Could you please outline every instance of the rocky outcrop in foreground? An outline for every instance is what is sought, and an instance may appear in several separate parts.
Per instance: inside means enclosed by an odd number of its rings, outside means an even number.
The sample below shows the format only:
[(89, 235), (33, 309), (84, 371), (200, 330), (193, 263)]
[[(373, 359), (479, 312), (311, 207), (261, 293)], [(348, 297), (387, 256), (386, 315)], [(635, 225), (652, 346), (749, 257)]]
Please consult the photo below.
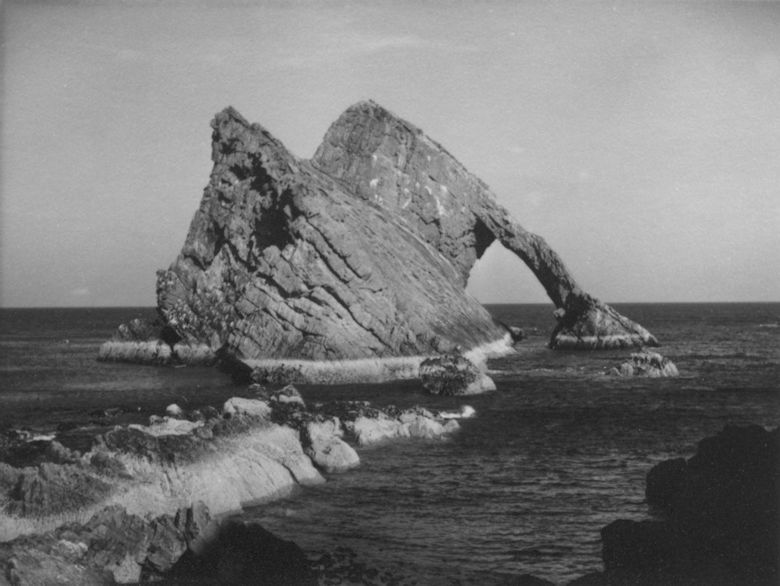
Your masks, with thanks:
[[(219, 113), (213, 121), (212, 173), (182, 251), (170, 268), (157, 274), (158, 310), (170, 335), (166, 343), (179, 360), (192, 348), (195, 356), (226, 355), (265, 368), (268, 361), (304, 361), (295, 366), (314, 381), (319, 363), (339, 361), (339, 370), (362, 380), (414, 376), (423, 357), (463, 350), (509, 351), (508, 336), (479, 303), (464, 292), (474, 262), (497, 240), (520, 257), (539, 280), (557, 308), (558, 323), (549, 345), (554, 348), (596, 348), (655, 345), (655, 337), (579, 288), (556, 253), (538, 236), (523, 229), (496, 200), (489, 188), (423, 132), (370, 101), (352, 106), (331, 126), (311, 161), (297, 159), (261, 125), (249, 123), (231, 107)], [(143, 349), (128, 347), (128, 359), (165, 360), (165, 351), (149, 342)], [(122, 359), (122, 339), (102, 352), (105, 359)], [(382, 361), (396, 361), (388, 371)]]
[(211, 407), (187, 413), (174, 404), (167, 407), (168, 416), (152, 416), (148, 425), (117, 426), (92, 438), (91, 447), (83, 452), (72, 445), (84, 441), (83, 434), (33, 437), (14, 431), (0, 437), (0, 585), (74, 584), (91, 585), (169, 580), (174, 583), (265, 584), (317, 584), (316, 576), (361, 575), (363, 583), (387, 583), (378, 572), (353, 561), (325, 556), (314, 564), (295, 544), (277, 538), (261, 527), (224, 516), (241, 508), (286, 495), (297, 486), (324, 482), (323, 474), (343, 472), (360, 464), (356, 448), (407, 438), (442, 439), (459, 429), (458, 419), (472, 416), (475, 410), (465, 405), (459, 412), (435, 413), (420, 407), (402, 410), (392, 407), (377, 409), (365, 402), (336, 402), (309, 408), (296, 388), (290, 385), (273, 391), (253, 385), (254, 398), (232, 397), (218, 410)]
[(220, 584), (287, 584), (301, 586), (317, 584), (315, 573), (301, 549), (292, 542), (282, 540), (255, 524), (248, 524), (232, 518), (215, 519), (201, 502), (191, 507), (181, 509), (173, 515), (163, 515), (150, 519), (130, 514), (120, 506), (110, 506), (97, 513), (84, 524), (69, 524), (40, 535), (19, 538), (7, 544), (0, 544), (0, 584), (28, 585), (63, 584), (86, 586), (155, 582), (166, 579), (175, 583)]
[[(202, 501), (215, 515), (239, 510), (245, 505), (277, 498), (302, 485), (324, 482), (323, 473), (343, 472), (359, 464), (359, 456), (352, 445), (360, 447), (403, 438), (442, 438), (460, 428), (446, 413), (441, 415), (421, 408), (401, 410), (390, 407), (380, 410), (362, 402), (333, 403), (309, 410), (293, 386), (272, 392), (257, 390), (257, 398), (234, 397), (224, 403), (221, 413), (212, 408), (175, 417), (153, 417), (149, 425), (117, 426), (94, 437), (88, 450), (78, 450), (68, 434), (29, 441), (18, 435), (0, 441), (0, 543), (24, 534), (46, 532), (67, 523), (84, 523), (106, 507), (117, 505), (130, 515), (145, 516), (173, 515), (179, 509)], [(178, 412), (171, 405), (168, 412)]]
[(688, 460), (680, 459), (666, 461), (654, 467), (647, 475), (646, 498), (654, 519), (641, 521), (618, 520), (602, 529), (604, 572), (586, 576), (571, 583), (580, 586), (630, 585), (643, 586), (679, 585), (700, 586), (733, 586), (738, 585), (773, 586), (778, 583), (780, 520), (777, 513), (780, 500), (780, 428), (770, 432), (759, 426), (736, 427), (727, 425), (718, 435), (701, 440), (696, 454)]

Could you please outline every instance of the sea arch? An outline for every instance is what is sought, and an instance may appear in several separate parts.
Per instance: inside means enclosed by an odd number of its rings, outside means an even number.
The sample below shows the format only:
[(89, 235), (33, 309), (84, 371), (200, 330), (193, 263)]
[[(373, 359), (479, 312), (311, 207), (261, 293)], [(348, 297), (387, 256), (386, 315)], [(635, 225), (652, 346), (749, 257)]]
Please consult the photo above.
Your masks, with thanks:
[(397, 117), (373, 101), (365, 101), (350, 107), (331, 125), (310, 163), (317, 169), (349, 186), (355, 195), (396, 214), (412, 227), (418, 235), (447, 259), (459, 274), (464, 288), (474, 264), (495, 240), (522, 260), (535, 276), (555, 306), (557, 323), (550, 340), (551, 348), (589, 349), (657, 345), (657, 341), (648, 331), (581, 289), (559, 256), (542, 237), (524, 229), (498, 201), (487, 185), (471, 173), (443, 147), (425, 135), (420, 129)]

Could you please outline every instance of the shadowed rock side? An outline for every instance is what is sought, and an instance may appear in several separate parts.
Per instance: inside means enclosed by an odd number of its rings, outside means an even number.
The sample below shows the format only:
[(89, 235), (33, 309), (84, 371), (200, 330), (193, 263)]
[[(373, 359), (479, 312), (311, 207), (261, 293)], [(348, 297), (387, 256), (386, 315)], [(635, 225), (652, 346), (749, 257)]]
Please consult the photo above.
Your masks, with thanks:
[(213, 171), (180, 256), (167, 271), (158, 273), (158, 308), (166, 322), (187, 345), (203, 344), (244, 360), (295, 359), (322, 361), (408, 357), (419, 357), (487, 346), (506, 339), (506, 333), (464, 289), (470, 268), (495, 238), (519, 255), (537, 276), (562, 314), (551, 345), (555, 347), (608, 347), (656, 343), (647, 331), (580, 291), (557, 256), (542, 239), (521, 229), (497, 203), (490, 190), (431, 139), (370, 101), (353, 106), (332, 126), (311, 162), (296, 159), (260, 125), (248, 123), (231, 107), (218, 114), (213, 122)]
[(745, 426), (727, 426), (720, 432), (699, 442), (696, 455), (687, 460), (681, 458), (663, 461), (650, 470), (646, 479), (646, 500), (653, 518), (639, 521), (622, 519), (612, 522), (601, 530), (604, 571), (590, 574), (571, 582), (570, 586), (657, 586), (674, 585), (697, 586), (732, 586), (736, 585), (773, 586), (778, 584), (778, 566), (780, 562), (780, 519), (777, 512), (780, 499), (780, 428), (769, 431), (757, 425)]
[(180, 256), (169, 270), (158, 274), (158, 306), (169, 325), (187, 342), (207, 341), (213, 349), (225, 346), (228, 352), (242, 358), (303, 358), (313, 360), (361, 359), (432, 354), (453, 350), (456, 344), (472, 347), (502, 339), (505, 334), (475, 300), (464, 294), (460, 275), (452, 265), (397, 215), (357, 198), (307, 162), (297, 160), (259, 125), (251, 125), (229, 108), (215, 117), (213, 150), (214, 170)]

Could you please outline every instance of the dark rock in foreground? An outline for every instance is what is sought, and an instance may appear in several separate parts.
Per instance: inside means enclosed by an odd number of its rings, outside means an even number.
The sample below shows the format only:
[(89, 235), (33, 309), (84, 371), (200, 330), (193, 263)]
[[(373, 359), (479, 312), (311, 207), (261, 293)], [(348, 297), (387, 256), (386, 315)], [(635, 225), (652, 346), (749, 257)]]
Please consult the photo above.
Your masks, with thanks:
[(106, 507), (84, 524), (69, 524), (44, 534), (20, 538), (0, 546), (0, 584), (3, 576), (12, 584), (26, 585), (41, 584), (64, 584), (95, 585), (119, 583), (135, 583), (159, 578), (169, 571), (189, 547), (193, 546), (211, 518), (206, 507), (199, 505), (191, 508), (179, 510), (175, 515), (164, 515), (151, 520), (130, 514), (124, 508), (117, 506)]
[[(435, 413), (423, 408), (373, 408), (366, 402), (336, 402), (310, 408), (292, 385), (271, 391), (254, 385), (251, 390), (260, 398), (233, 397), (225, 402), (220, 412), (211, 407), (189, 413), (172, 404), (168, 409), (177, 416), (151, 416), (149, 425), (116, 426), (92, 437), (85, 451), (66, 447), (51, 435), (44, 437), (19, 432), (0, 435), (0, 585), (137, 583), (165, 578), (177, 583), (306, 585), (316, 583), (312, 565), (295, 544), (280, 540), (258, 526), (231, 521), (214, 524), (209, 517), (239, 511), (243, 507), (287, 495), (297, 486), (324, 482), (321, 473), (342, 472), (359, 465), (360, 458), (349, 442), (360, 447), (404, 438), (443, 439), (459, 429), (458, 419), (473, 416), (474, 410), (466, 405), (458, 413)], [(330, 574), (363, 572), (369, 583), (387, 583), (376, 571), (349, 563), (322, 563)]]
[[(244, 361), (338, 361), (407, 359), (405, 365), (381, 372), (381, 377), (413, 377), (422, 357), (451, 352), (459, 346), (468, 351), (508, 351), (507, 333), (492, 320), (487, 311), (464, 291), (471, 267), (495, 239), (520, 257), (539, 280), (558, 309), (559, 324), (549, 344), (554, 348), (592, 348), (655, 345), (655, 338), (645, 330), (579, 289), (555, 252), (540, 237), (524, 230), (497, 201), (493, 193), (434, 140), (371, 101), (352, 106), (332, 125), (311, 161), (297, 159), (260, 125), (250, 124), (230, 107), (213, 120), (212, 173), (183, 248), (172, 267), (158, 274), (158, 308), (170, 338), (177, 340), (171, 351), (207, 348)], [(164, 348), (127, 348), (128, 359), (166, 361)], [(121, 343), (102, 352), (105, 359), (122, 359)], [(364, 379), (381, 367), (361, 365)]]
[(589, 575), (571, 583), (581, 586), (626, 585), (773, 586), (778, 583), (780, 520), (777, 513), (780, 500), (780, 428), (770, 432), (759, 426), (727, 427), (717, 435), (700, 441), (696, 455), (688, 460), (680, 459), (666, 461), (654, 467), (647, 475), (646, 495), (648, 504), (658, 519), (641, 521), (618, 520), (602, 529), (604, 572)]
[(231, 519), (223, 523), (197, 553), (192, 550), (187, 551), (172, 568), (167, 577), (183, 584), (190, 580), (200, 584), (209, 583), (232, 585), (263, 584), (283, 586), (315, 586), (317, 582), (316, 576), (302, 550), (293, 542), (280, 539), (257, 524)]
[(280, 539), (258, 525), (245, 523), (232, 519), (222, 521), (212, 520), (207, 508), (200, 503), (172, 514), (150, 519), (131, 514), (121, 507), (111, 506), (97, 513), (84, 524), (70, 524), (41, 535), (19, 538), (10, 543), (0, 544), (0, 584), (5, 577), (11, 584), (26, 585), (50, 584), (97, 585), (150, 582), (166, 579), (175, 583), (264, 584), (304, 586), (316, 584), (316, 578), (302, 550), (294, 543)]

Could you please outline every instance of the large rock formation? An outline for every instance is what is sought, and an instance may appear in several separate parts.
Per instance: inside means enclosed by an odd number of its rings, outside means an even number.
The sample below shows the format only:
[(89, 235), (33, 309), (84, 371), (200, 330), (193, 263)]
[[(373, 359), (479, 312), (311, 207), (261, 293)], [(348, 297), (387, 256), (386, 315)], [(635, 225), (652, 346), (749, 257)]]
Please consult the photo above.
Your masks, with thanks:
[(201, 344), (243, 360), (275, 359), (322, 361), (411, 357), (387, 376), (393, 377), (410, 364), (413, 376), (419, 357), (488, 346), (506, 348), (506, 333), (464, 289), (473, 264), (496, 239), (519, 256), (537, 277), (558, 309), (559, 323), (550, 342), (554, 348), (588, 348), (654, 345), (656, 340), (644, 329), (580, 290), (557, 255), (540, 237), (524, 230), (497, 201), (492, 192), (444, 149), (417, 129), (371, 101), (351, 106), (330, 128), (312, 160), (298, 160), (260, 125), (250, 124), (230, 107), (218, 114), (213, 121), (213, 172), (180, 255), (169, 269), (158, 274), (158, 308), (166, 324), (189, 346)]

